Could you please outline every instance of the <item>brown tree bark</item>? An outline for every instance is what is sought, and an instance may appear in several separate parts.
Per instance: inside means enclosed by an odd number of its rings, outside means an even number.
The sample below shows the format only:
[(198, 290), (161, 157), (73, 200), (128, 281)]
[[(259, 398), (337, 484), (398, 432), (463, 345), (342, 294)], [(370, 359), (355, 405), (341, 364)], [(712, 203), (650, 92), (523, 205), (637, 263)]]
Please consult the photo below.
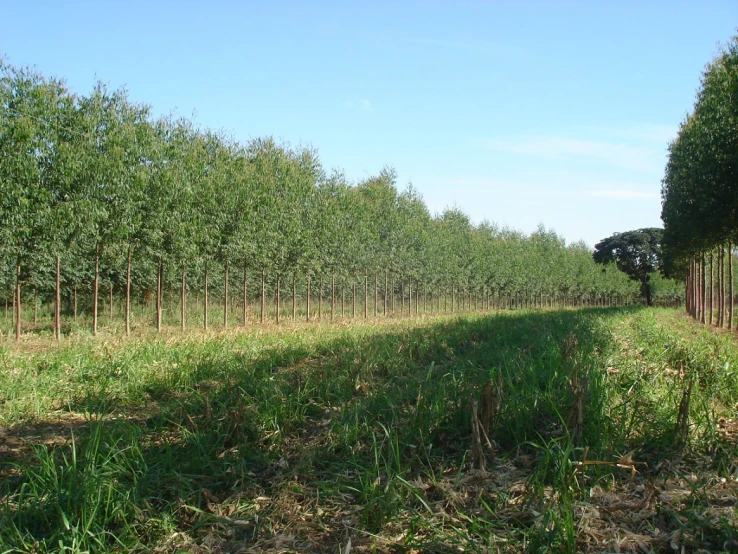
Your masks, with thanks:
[(292, 319), (296, 321), (296, 274), (297, 273), (293, 272), (292, 285)]
[(276, 323), (279, 324), (280, 320), (281, 301), (280, 300), (280, 275), (277, 276), (275, 302), (276, 306)]
[(125, 316), (125, 330), (126, 336), (130, 336), (130, 323), (131, 301), (130, 293), (131, 285), (131, 264), (132, 250), (129, 245), (127, 256), (126, 286)]
[(378, 277), (376, 273), (375, 272), (374, 291), (374, 317), (376, 318), (378, 314)]
[(408, 316), (412, 316), (412, 282), (410, 278), (408, 278)]
[(163, 303), (162, 294), (163, 289), (162, 280), (162, 265), (161, 260), (158, 265), (157, 272), (157, 286), (156, 309), (156, 324), (157, 332), (161, 332), (162, 322), (162, 307)]
[(16, 341), (20, 340), (21, 334), (21, 323), (22, 319), (21, 314), (21, 266), (19, 262), (16, 267), (16, 279), (15, 302), (15, 322), (16, 326), (15, 331), (16, 331), (15, 335)]
[(248, 301), (248, 290), (247, 271), (247, 267), (248, 266), (244, 265), (243, 272), (243, 298), (242, 325), (245, 326), (247, 325)]
[(387, 315), (388, 299), (387, 294), (388, 296), (388, 273), (386, 269), (385, 272), (384, 288), (383, 303), (383, 314), (385, 318)]
[(728, 328), (732, 330), (734, 299), (733, 270), (732, 244), (730, 240), (728, 242), (728, 279), (729, 283), (728, 287), (729, 297), (729, 319)]
[(396, 315), (395, 314), (395, 278), (393, 274), (392, 280), (391, 301), (391, 306), (392, 316)]
[(714, 304), (714, 278), (713, 255), (713, 251), (711, 251), (709, 255), (710, 276), (709, 287), (710, 300), (709, 309), (709, 324), (712, 325), (714, 324), (713, 316)]
[(187, 301), (186, 284), (186, 272), (184, 267), (181, 272), (181, 311), (180, 309), (181, 330), (184, 331), (186, 330), (186, 305)]
[(311, 307), (310, 305), (311, 287), (311, 283), (309, 275), (307, 278), (306, 301), (306, 321), (309, 322), (310, 320), (310, 311)]
[(97, 335), (98, 325), (98, 294), (99, 272), (99, 256), (96, 252), (95, 263), (95, 270), (93, 292), (93, 335)]
[(364, 319), (367, 319), (368, 315), (368, 276), (369, 275), (365, 274), (364, 299)]
[(227, 329), (228, 325), (229, 292), (228, 284), (229, 276), (229, 263), (228, 259), (225, 260), (224, 275), (224, 294), (223, 317), (224, 329)]
[[(720, 244), (720, 259), (719, 261), (720, 271), (720, 328), (725, 327), (725, 247)], [(692, 289), (694, 289), (694, 275), (692, 281)], [(692, 310), (694, 310), (694, 305), (693, 303)], [(691, 301), (694, 303), (694, 299)], [(693, 292), (692, 296), (694, 296)]]
[(204, 275), (204, 329), (208, 330), (209, 325), (208, 316), (209, 301), (208, 288), (208, 269), (206, 264)]
[(60, 331), (61, 329), (60, 320), (60, 257), (58, 254), (56, 257), (56, 271), (55, 294), (54, 322), (55, 336), (56, 340), (60, 340)]
[(335, 312), (335, 273), (332, 273), (331, 278), (331, 301), (330, 316), (330, 320), (333, 321)]
[(261, 299), (260, 320), (261, 324), (264, 324), (265, 320), (266, 307), (265, 284), (265, 269), (266, 268), (262, 267), (261, 278)]

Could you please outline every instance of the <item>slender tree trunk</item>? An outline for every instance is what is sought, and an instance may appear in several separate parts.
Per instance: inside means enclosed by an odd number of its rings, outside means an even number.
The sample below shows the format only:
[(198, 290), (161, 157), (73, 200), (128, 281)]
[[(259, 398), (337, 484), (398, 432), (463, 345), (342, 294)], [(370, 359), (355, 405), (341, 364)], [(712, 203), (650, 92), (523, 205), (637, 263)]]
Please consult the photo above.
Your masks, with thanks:
[(163, 288), (162, 279), (163, 275), (162, 262), (160, 261), (158, 265), (157, 272), (157, 289), (156, 312), (156, 322), (157, 332), (161, 332), (162, 322), (162, 309), (163, 303), (162, 294)]
[(375, 272), (374, 293), (374, 317), (376, 318), (378, 314), (378, 277), (376, 273)]
[(186, 305), (187, 301), (186, 284), (186, 272), (184, 268), (182, 268), (181, 275), (181, 311), (180, 315), (181, 321), (181, 330), (184, 331), (186, 330)]
[(345, 276), (342, 276), (341, 291), (341, 317), (343, 318), (345, 314)]
[(292, 319), (295, 320), (296, 318), (296, 274), (297, 273), (293, 272), (292, 287)]
[(385, 318), (387, 315), (388, 300), (387, 296), (388, 290), (388, 273), (386, 269), (385, 272), (384, 288), (383, 307), (383, 314)]
[(713, 255), (713, 251), (711, 251), (709, 255), (710, 277), (710, 281), (709, 292), (710, 296), (709, 315), (709, 324), (713, 326), (714, 320), (713, 321), (714, 299), (714, 278)]
[(77, 285), (75, 284), (73, 288), (73, 318), (74, 322), (77, 322), (78, 305), (77, 298)]
[(309, 322), (310, 320), (310, 305), (311, 287), (311, 283), (309, 275), (307, 278), (306, 301), (306, 321)]
[(208, 269), (206, 264), (204, 276), (204, 329), (208, 331), (208, 310), (209, 306), (208, 283)]
[(729, 285), (728, 283), (729, 299), (729, 319), (728, 328), (732, 330), (734, 299), (733, 269), (732, 243), (729, 239), (728, 244), (728, 277)]
[(391, 308), (392, 314), (394, 317), (395, 313), (395, 278), (393, 274), (392, 281), (391, 302)]
[(128, 248), (126, 278), (126, 294), (125, 317), (125, 322), (126, 336), (130, 336), (130, 323), (131, 301), (130, 293), (131, 285), (131, 266), (132, 250), (130, 246)]
[(38, 288), (34, 287), (34, 300), (33, 319), (33, 323), (34, 329), (37, 325), (38, 302), (38, 294), (37, 289)]
[(247, 325), (248, 301), (248, 290), (247, 271), (247, 267), (248, 266), (244, 265), (243, 272), (243, 302), (242, 321), (242, 325), (245, 326)]
[(700, 304), (701, 314), (700, 319), (702, 324), (706, 324), (706, 273), (705, 258), (704, 253), (700, 253)]
[(364, 319), (367, 319), (368, 315), (368, 276), (369, 275), (365, 274), (364, 298)]
[(17, 341), (20, 340), (21, 334), (21, 319), (22, 321), (21, 312), (21, 266), (19, 262), (16, 267), (16, 279), (15, 302), (15, 310), (16, 314), (15, 321), (16, 326), (15, 330), (16, 332), (15, 337)]
[(443, 291), (444, 309), (443, 307), (444, 313), (448, 313), (448, 287), (444, 287)]
[[(720, 247), (720, 258), (719, 262), (720, 270), (720, 326), (721, 328), (725, 326), (725, 246), (721, 244)], [(694, 278), (691, 285), (694, 290)], [(692, 309), (694, 311), (694, 303)]]
[(265, 284), (265, 269), (266, 268), (262, 267), (261, 278), (261, 305), (260, 320), (261, 324), (264, 324), (265, 320), (266, 307)]
[(319, 286), (318, 307), (318, 320), (322, 320), (322, 309), (323, 289), (324, 291), (323, 284), (323, 275), (321, 274), (319, 282)]
[(229, 271), (229, 261), (227, 258), (225, 262), (224, 273), (224, 300), (223, 315), (224, 329), (227, 329), (228, 325), (228, 315), (229, 299), (228, 295), (229, 291), (228, 289)]
[(331, 301), (330, 316), (330, 320), (333, 321), (335, 312), (335, 273), (332, 273), (331, 278)]
[(99, 273), (99, 255), (100, 254), (96, 253), (95, 260), (95, 270), (93, 290), (93, 335), (97, 335), (98, 325), (98, 295)]
[(111, 320), (112, 320), (114, 316), (113, 301), (113, 285), (112, 282), (109, 288), (109, 315)]
[(280, 298), (280, 276), (278, 275), (276, 283), (276, 294), (275, 298), (276, 310), (276, 323), (279, 324), (280, 320), (280, 313), (281, 305)]
[(408, 293), (407, 297), (408, 301), (408, 317), (412, 316), (413, 301), (414, 299), (412, 292), (413, 292), (412, 287), (412, 282), (411, 278), (408, 278), (407, 285), (407, 289)]
[(56, 257), (56, 271), (55, 294), (54, 324), (55, 334), (56, 340), (60, 340), (60, 333), (61, 329), (60, 320), (60, 304), (61, 300), (60, 281), (60, 257), (58, 254)]
[(356, 306), (355, 304), (356, 290), (356, 286), (355, 277), (352, 282), (352, 318), (355, 318), (355, 310)]

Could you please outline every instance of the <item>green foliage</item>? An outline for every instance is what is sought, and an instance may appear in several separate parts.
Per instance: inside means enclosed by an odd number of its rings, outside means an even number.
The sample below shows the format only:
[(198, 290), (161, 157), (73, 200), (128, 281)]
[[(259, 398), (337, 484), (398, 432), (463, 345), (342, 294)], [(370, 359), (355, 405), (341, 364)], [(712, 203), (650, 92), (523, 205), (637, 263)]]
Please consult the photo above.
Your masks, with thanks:
[(188, 291), (201, 293), (206, 268), (211, 283), (221, 283), (225, 265), (246, 271), (247, 282), (258, 282), (264, 269), (269, 289), (277, 278), (295, 275), (299, 283), (336, 274), (352, 283), (390, 274), (406, 297), (408, 284), (414, 293), (455, 294), (457, 298), (519, 298), (531, 303), (534, 298), (633, 298), (637, 291), (614, 271), (597, 272), (582, 244), (566, 245), (563, 239), (542, 227), (530, 236), (484, 222), (477, 225), (456, 207), (433, 216), (413, 185), (399, 190), (395, 171), (389, 167), (355, 184), (338, 172), (326, 174), (313, 148), (293, 148), (269, 138), (254, 139), (245, 146), (221, 134), (198, 129), (186, 118), (153, 120), (147, 106), (130, 102), (124, 89), (114, 90), (99, 82), (86, 97), (70, 94), (61, 82), (4, 64), (0, 70), (0, 299), (11, 299), (19, 265), (24, 296), (31, 287), (47, 302), (54, 296), (56, 254), (61, 256), (61, 292), (68, 302), (76, 289), (86, 297), (92, 288), (95, 264), (99, 260), (100, 288), (119, 294), (125, 289), (129, 251), (134, 297), (154, 290), (159, 265), (163, 266), (165, 294), (178, 292), (184, 272)]
[(603, 240), (596, 244), (593, 256), (596, 263), (605, 264), (614, 262), (618, 268), (634, 280), (640, 282), (642, 294), (649, 306), (652, 302), (649, 280), (651, 274), (659, 269), (661, 264), (661, 244), (663, 236), (662, 228), (646, 228), (621, 233), (617, 233)]
[(703, 72), (701, 85), (694, 108), (682, 124), (677, 137), (669, 146), (669, 158), (662, 185), (662, 219), (664, 223), (664, 260), (666, 274), (682, 277), (686, 272), (689, 261), (701, 253), (713, 250), (729, 241), (735, 241), (738, 221), (738, 191), (735, 176), (738, 169), (738, 38), (733, 38)]

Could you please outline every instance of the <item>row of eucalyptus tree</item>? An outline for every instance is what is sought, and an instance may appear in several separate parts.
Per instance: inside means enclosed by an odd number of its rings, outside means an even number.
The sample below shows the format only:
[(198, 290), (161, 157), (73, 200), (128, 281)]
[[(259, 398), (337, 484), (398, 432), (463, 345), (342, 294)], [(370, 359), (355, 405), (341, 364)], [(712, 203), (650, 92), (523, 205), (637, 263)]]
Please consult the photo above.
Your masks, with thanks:
[(413, 187), (399, 191), (394, 170), (385, 168), (377, 175), (353, 184), (340, 172), (325, 172), (312, 148), (293, 148), (265, 137), (242, 144), (225, 135), (197, 128), (185, 118), (153, 118), (148, 107), (131, 102), (125, 92), (97, 84), (88, 96), (72, 94), (61, 80), (47, 78), (35, 71), (0, 64), (0, 299), (12, 306), (16, 337), (22, 333), (23, 305), (32, 294), (34, 310), (40, 301), (53, 308), (53, 327), (57, 338), (61, 334), (62, 312), (76, 319), (78, 309), (91, 314), (94, 333), (104, 305), (120, 301), (127, 334), (135, 299), (152, 300), (155, 325), (160, 329), (166, 303), (180, 307), (178, 322), (185, 329), (189, 294), (201, 305), (197, 318), (207, 329), (213, 300), (222, 307), (222, 324), (227, 327), (235, 304), (242, 323), (255, 316), (263, 321), (272, 308), (278, 321), (286, 297), (291, 298), (293, 318), (299, 309), (305, 316), (343, 313), (356, 314), (356, 302), (365, 315), (527, 304), (599, 302), (634, 298), (638, 291), (625, 275), (612, 266), (603, 270), (592, 261), (589, 248), (580, 242), (567, 246), (562, 238), (542, 227), (530, 236), (486, 223), (475, 225), (457, 208), (433, 216)]
[(738, 96), (738, 37), (732, 40), (704, 70), (694, 109), (681, 124), (677, 138), (670, 144), (668, 161), (662, 187), (662, 217), (665, 227), (663, 246), (667, 270), (671, 275), (685, 279), (688, 312), (700, 322), (733, 327), (733, 269), (734, 245), (738, 236)]

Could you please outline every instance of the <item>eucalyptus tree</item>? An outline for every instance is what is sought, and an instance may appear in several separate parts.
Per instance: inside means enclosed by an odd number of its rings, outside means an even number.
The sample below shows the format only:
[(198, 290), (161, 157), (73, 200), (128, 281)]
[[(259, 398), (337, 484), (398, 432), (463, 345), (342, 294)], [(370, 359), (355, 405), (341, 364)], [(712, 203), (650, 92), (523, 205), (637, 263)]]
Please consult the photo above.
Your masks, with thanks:
[(340, 280), (345, 277), (344, 271), (347, 265), (352, 246), (351, 238), (346, 231), (350, 222), (351, 212), (346, 207), (350, 197), (350, 188), (343, 173), (334, 170), (331, 174), (320, 183), (317, 192), (318, 203), (323, 215), (320, 220), (320, 227), (317, 253), (321, 266), (330, 273), (331, 289), (330, 318), (334, 318), (336, 314), (336, 275), (339, 279), (339, 296), (342, 292)]
[[(21, 282), (36, 277), (36, 286), (43, 285), (37, 281), (44, 273), (41, 264), (50, 265), (49, 250), (57, 252), (69, 227), (69, 214), (64, 204), (67, 199), (66, 181), (53, 172), (60, 139), (59, 126), (69, 124), (66, 117), (74, 101), (60, 81), (46, 79), (38, 73), (27, 69), (19, 69), (0, 63), (0, 256), (12, 261), (15, 274), (15, 326), (16, 338), (20, 338), (22, 321)], [(58, 316), (55, 321), (55, 331), (59, 333)], [(48, 281), (44, 284), (49, 289), (54, 289)], [(57, 299), (55, 312), (59, 312)]]
[[(384, 282), (384, 294), (385, 300), (387, 295), (388, 275), (390, 271), (396, 271), (398, 264), (397, 256), (403, 238), (400, 226), (399, 197), (396, 187), (396, 174), (393, 168), (385, 167), (378, 174), (359, 183), (353, 190), (355, 203), (352, 207), (353, 233), (357, 235), (354, 241), (352, 267), (354, 272), (364, 274), (364, 315), (368, 315), (369, 302), (368, 297), (368, 277), (371, 273), (373, 280), (373, 314), (377, 315), (379, 308), (378, 303), (379, 275)], [(386, 313), (384, 306), (381, 310)]]
[(121, 244), (129, 241), (135, 229), (139, 210), (138, 200), (139, 181), (137, 173), (141, 165), (147, 162), (137, 146), (137, 125), (145, 122), (148, 116), (148, 108), (131, 104), (127, 99), (125, 90), (110, 91), (106, 85), (97, 83), (91, 95), (79, 99), (79, 165), (76, 172), (75, 201), (78, 208), (77, 218), (82, 228), (79, 238), (81, 244), (86, 244), (95, 261), (93, 292), (93, 333), (97, 333), (98, 317), (99, 261), (108, 248), (111, 254), (121, 251)]
[(313, 153), (307, 149), (297, 152), (276, 144), (272, 138), (254, 140), (246, 147), (247, 156), (253, 172), (254, 192), (251, 203), (253, 216), (259, 227), (259, 231), (253, 238), (253, 257), (262, 269), (262, 320), (265, 312), (265, 273), (268, 268), (275, 276), (275, 303), (277, 307), (277, 321), (280, 315), (280, 288), (283, 276), (290, 271), (297, 271), (298, 267), (305, 267), (313, 252), (313, 240), (310, 233), (310, 219), (313, 214), (315, 193), (321, 170)]

